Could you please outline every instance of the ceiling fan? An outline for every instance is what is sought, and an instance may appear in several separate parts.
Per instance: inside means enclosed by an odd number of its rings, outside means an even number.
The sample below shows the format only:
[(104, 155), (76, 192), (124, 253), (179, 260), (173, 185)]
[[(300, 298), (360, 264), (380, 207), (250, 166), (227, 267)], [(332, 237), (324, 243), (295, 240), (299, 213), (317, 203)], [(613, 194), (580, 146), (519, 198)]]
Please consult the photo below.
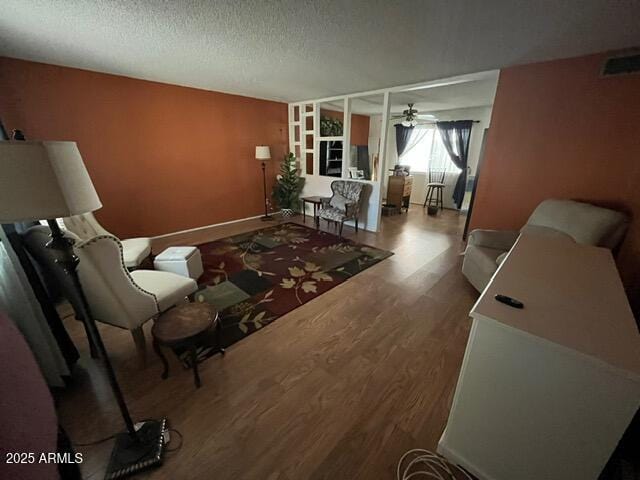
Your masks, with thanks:
[[(402, 124), (406, 126), (414, 126), (419, 124), (423, 124), (432, 123), (436, 119), (435, 116), (428, 114), (419, 114), (418, 110), (413, 108), (414, 103), (408, 103), (408, 109), (406, 109), (400, 114), (392, 115), (391, 118), (393, 120), (402, 119)], [(421, 123), (420, 119), (430, 119), (427, 121), (423, 120)]]

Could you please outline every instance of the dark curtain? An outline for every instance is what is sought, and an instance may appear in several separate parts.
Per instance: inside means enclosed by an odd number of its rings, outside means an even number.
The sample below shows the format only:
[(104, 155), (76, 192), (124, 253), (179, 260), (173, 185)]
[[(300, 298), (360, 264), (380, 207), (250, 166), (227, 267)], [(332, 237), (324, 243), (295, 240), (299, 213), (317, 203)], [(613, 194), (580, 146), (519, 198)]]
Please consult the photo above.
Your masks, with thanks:
[(470, 135), (473, 123), (473, 120), (462, 120), (460, 121), (446, 121), (436, 122), (437, 127), (442, 139), (444, 145), (452, 161), (457, 168), (461, 169), (454, 188), (453, 197), (454, 202), (458, 209), (461, 208), (466, 188), (467, 178), (467, 168), (469, 147)]
[(412, 132), (414, 127), (407, 127), (401, 124), (395, 124), (396, 134), (396, 144), (398, 157), (400, 157), (404, 151), (407, 145)]

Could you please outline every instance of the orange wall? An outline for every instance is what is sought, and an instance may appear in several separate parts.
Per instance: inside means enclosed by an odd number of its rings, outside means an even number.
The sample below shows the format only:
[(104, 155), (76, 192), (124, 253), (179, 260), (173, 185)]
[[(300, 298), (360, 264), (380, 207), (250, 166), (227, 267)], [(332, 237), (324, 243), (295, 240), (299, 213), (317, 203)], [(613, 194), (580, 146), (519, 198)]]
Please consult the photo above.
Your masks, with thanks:
[(490, 129), (471, 222), (471, 228), (517, 229), (522, 225), (539, 202), (549, 197), (581, 200), (626, 211), (634, 217), (617, 259), (620, 271), (635, 312), (639, 313), (640, 281), (640, 124), (640, 74), (603, 78), (599, 77), (606, 53), (575, 58), (507, 68), (501, 72), (494, 104)]
[[(355, 114), (351, 114), (351, 139), (350, 143), (353, 145), (368, 145), (370, 117), (365, 115)], [(321, 109), (321, 116), (325, 116), (343, 121), (344, 117), (343, 112)]]
[(106, 228), (121, 237), (162, 234), (261, 214), (264, 206), (261, 165), (254, 159), (255, 145), (270, 144), (273, 159), (268, 166), (269, 184), (275, 176), (279, 161), (287, 150), (287, 104), (128, 78), (0, 57), (0, 115), (7, 129), (21, 128), (29, 139), (72, 140), (77, 142), (104, 207), (95, 214)]
[(356, 114), (352, 114), (351, 121), (351, 145), (368, 145), (369, 134), (370, 118), (369, 116), (362, 115)]

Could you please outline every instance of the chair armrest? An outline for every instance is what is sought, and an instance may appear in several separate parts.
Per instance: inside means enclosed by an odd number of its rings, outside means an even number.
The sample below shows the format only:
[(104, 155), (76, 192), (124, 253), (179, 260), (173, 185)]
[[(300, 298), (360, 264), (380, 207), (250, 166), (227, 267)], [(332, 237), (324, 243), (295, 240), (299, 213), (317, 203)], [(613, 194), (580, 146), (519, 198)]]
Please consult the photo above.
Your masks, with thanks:
[(350, 202), (345, 203), (345, 216), (348, 218), (352, 218), (356, 216), (358, 212), (357, 213), (358, 206), (358, 202), (354, 201)]
[(325, 208), (329, 207), (330, 202), (331, 198), (321, 198), (321, 208)]
[(486, 230), (478, 229), (473, 231), (469, 234), (468, 241), (468, 245), (473, 245), (507, 251), (511, 249), (519, 235), (518, 231)]

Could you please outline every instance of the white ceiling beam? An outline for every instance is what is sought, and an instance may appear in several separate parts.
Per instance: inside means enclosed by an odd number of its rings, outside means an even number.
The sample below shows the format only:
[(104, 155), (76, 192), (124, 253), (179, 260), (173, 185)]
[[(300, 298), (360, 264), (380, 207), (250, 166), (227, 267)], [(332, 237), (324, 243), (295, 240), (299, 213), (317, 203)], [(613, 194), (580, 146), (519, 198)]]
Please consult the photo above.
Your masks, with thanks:
[(388, 93), (403, 92), (408, 92), (418, 90), (441, 87), (482, 80), (486, 80), (497, 77), (499, 70), (490, 70), (487, 71), (463, 75), (436, 80), (385, 88), (376, 90), (352, 93), (317, 99), (308, 100), (296, 102), (290, 102), (293, 104), (329, 102), (337, 101), (346, 98), (351, 98), (351, 99)]

